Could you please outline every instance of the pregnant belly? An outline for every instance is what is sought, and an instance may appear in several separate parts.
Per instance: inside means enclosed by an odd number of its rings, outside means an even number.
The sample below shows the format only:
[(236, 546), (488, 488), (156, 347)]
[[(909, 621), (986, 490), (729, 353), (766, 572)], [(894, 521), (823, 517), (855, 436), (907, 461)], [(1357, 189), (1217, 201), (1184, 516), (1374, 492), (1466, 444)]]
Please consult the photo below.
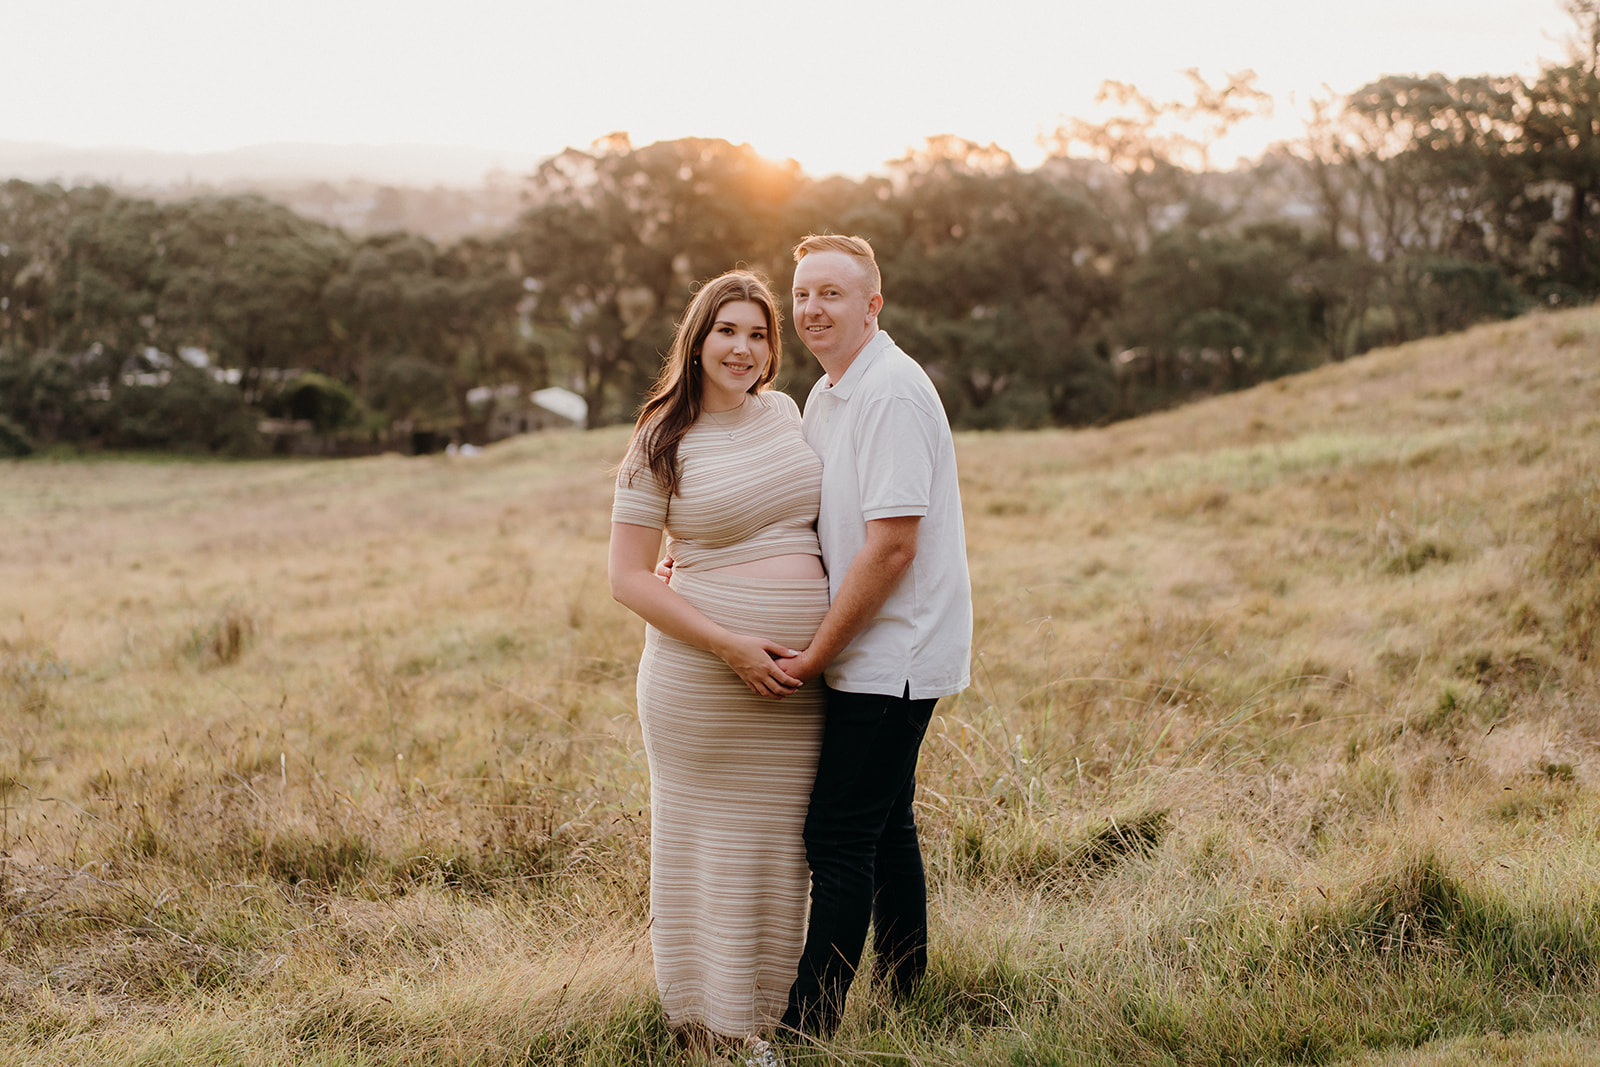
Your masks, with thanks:
[(826, 576), (819, 557), (808, 554), (785, 554), (719, 568), (709, 569), (704, 573), (773, 578), (820, 578)]

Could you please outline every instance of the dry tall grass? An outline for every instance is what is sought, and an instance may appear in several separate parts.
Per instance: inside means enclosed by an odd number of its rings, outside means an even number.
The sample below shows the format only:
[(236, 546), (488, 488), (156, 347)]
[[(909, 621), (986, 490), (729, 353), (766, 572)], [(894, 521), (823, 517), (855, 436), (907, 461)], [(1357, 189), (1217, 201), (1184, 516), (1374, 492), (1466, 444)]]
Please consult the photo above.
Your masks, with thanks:
[[(898, 1012), (863, 988), (836, 1043), (788, 1051), (790, 1062), (967, 1064), (1591, 1062), (1600, 1052), (1588, 1025), (1600, 977), (1600, 806), (1594, 795), (1600, 734), (1600, 312), (1528, 318), (1374, 354), (1250, 391), (1099, 431), (963, 436), (960, 445), (977, 611), (975, 686), (942, 705), (924, 753), (920, 810), (935, 896), (934, 969), (919, 1002)], [(647, 790), (631, 690), (642, 627), (606, 597), (602, 566), (618, 431), (523, 438), (478, 456), (309, 463), (31, 462), (0, 465), (0, 1063), (680, 1063), (658, 1014), (645, 935)]]

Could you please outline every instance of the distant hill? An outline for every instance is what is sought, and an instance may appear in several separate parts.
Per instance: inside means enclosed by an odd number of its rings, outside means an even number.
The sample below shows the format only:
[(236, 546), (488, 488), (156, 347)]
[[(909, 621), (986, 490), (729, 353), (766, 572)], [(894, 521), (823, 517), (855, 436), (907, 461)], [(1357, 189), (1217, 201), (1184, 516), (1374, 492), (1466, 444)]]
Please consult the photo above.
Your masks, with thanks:
[(337, 145), (302, 143), (274, 143), (208, 153), (179, 153), (115, 147), (79, 148), (46, 143), (0, 141), (0, 177), (78, 184), (101, 182), (121, 187), (155, 187), (193, 185), (222, 185), (241, 182), (366, 182), (391, 185), (477, 187), (493, 172), (522, 173), (532, 170), (541, 158), (533, 153), (472, 147), (416, 144), (380, 145)]
[(212, 153), (173, 153), (130, 148), (76, 148), (52, 144), (0, 141), (0, 178), (73, 185), (106, 184), (128, 194), (166, 200), (210, 193), (258, 193), (285, 204), (300, 214), (358, 234), (403, 229), (447, 243), (470, 234), (489, 232), (509, 226), (520, 210), (522, 180), (540, 161), (534, 154), (459, 146), (270, 144)]

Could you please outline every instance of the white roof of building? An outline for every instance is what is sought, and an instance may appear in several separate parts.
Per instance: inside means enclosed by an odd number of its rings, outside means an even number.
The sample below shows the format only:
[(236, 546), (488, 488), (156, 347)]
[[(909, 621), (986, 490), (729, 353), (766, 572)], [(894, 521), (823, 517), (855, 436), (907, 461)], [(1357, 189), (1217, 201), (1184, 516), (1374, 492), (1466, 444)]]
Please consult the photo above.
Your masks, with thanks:
[(586, 423), (587, 403), (583, 397), (576, 393), (560, 387), (550, 387), (534, 391), (531, 395), (532, 402), (538, 406), (571, 421), (576, 425), (582, 426)]

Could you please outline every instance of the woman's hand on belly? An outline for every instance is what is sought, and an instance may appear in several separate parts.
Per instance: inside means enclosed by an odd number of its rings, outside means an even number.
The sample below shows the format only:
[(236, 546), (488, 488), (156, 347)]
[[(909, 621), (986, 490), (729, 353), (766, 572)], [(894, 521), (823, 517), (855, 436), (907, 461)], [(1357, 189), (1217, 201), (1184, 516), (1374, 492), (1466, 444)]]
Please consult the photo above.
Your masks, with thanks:
[[(654, 572), (662, 530), (613, 522), (607, 570), (613, 597), (664, 634), (721, 657), (754, 694), (775, 698), (791, 695), (802, 682), (776, 665), (778, 657), (792, 657), (798, 653), (774, 641), (730, 631), (700, 612)], [(820, 573), (820, 564), (811, 558)]]
[(758, 560), (717, 568), (707, 568), (703, 573), (710, 573), (751, 577), (792, 579), (821, 578), (826, 576), (820, 558), (816, 555), (798, 553), (773, 556)]
[(711, 650), (726, 662), (754, 694), (772, 698), (781, 698), (792, 694), (802, 685), (801, 680), (783, 671), (775, 662), (780, 658), (792, 658), (798, 654), (795, 650), (766, 639), (743, 634), (730, 633)]

